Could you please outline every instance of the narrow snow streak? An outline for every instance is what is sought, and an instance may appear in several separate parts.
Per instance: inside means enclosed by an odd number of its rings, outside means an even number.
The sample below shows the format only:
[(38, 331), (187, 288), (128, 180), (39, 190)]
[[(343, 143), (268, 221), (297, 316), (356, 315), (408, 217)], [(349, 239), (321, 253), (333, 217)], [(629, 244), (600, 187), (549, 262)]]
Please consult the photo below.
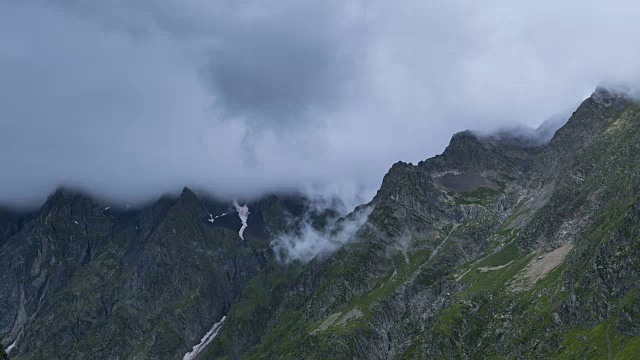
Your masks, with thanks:
[(202, 339), (200, 343), (194, 346), (192, 351), (184, 355), (183, 360), (193, 360), (219, 333), (226, 318), (224, 315), (221, 320), (213, 325), (209, 332), (208, 331)]
[(242, 222), (242, 226), (240, 230), (239, 231), (239, 235), (243, 241), (244, 239), (243, 234), (248, 225), (247, 222), (248, 216), (250, 213), (246, 204), (241, 207), (234, 199), (233, 205), (238, 213), (238, 215)]
[(212, 223), (217, 219), (226, 215), (227, 215), (227, 213), (223, 213), (220, 215), (218, 215), (214, 217), (213, 216), (212, 214), (209, 214), (210, 218), (207, 220)]
[(17, 340), (15, 341), (10, 345), (6, 348), (5, 352), (8, 354), (10, 354), (11, 351), (16, 345)]

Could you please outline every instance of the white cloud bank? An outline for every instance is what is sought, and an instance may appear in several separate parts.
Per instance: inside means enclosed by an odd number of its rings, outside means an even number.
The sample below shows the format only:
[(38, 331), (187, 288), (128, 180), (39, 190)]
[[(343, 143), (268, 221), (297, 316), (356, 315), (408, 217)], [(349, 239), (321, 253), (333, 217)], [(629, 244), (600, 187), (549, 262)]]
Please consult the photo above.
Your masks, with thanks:
[(536, 2), (490, 1), (293, 1), (233, 2), (218, 0), (104, 1), (88, 3), (74, 0), (38, 1), (0, 1), (0, 203), (40, 202), (57, 185), (76, 185), (121, 202), (138, 202), (189, 185), (232, 198), (309, 185), (348, 189), (372, 195), (390, 165), (399, 160), (417, 162), (442, 151), (453, 132), (469, 128), (484, 130), (517, 122), (532, 126), (558, 114), (565, 116), (600, 83), (610, 81), (636, 85), (640, 77), (640, 47), (634, 46), (640, 30), (640, 4), (632, 1), (540, 1)]

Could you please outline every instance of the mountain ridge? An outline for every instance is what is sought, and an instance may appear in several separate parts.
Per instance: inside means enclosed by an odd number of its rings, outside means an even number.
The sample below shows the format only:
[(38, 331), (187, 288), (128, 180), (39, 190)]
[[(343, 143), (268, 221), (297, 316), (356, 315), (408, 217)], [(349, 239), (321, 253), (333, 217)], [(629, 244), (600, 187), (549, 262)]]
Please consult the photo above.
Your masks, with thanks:
[[(611, 252), (593, 245), (594, 236), (604, 208), (616, 209), (617, 205), (629, 202), (620, 194), (638, 194), (638, 171), (633, 161), (639, 150), (630, 136), (613, 137), (609, 134), (624, 125), (632, 127), (627, 134), (638, 136), (639, 111), (637, 105), (628, 99), (623, 99), (624, 107), (592, 97), (584, 101), (569, 121), (547, 145), (533, 149), (509, 149), (497, 163), (494, 156), (483, 156), (493, 148), (467, 133), (458, 134), (442, 155), (415, 165), (396, 163), (385, 176), (380, 190), (374, 199), (375, 209), (355, 240), (341, 249), (315, 271), (311, 271), (300, 280), (301, 284), (317, 283), (296, 296), (296, 289), (288, 297), (298, 298), (300, 311), (290, 311), (296, 304), (288, 302), (273, 314), (276, 321), (246, 357), (311, 358), (417, 358), (464, 357), (483, 358), (492, 354), (499, 357), (530, 355), (549, 357), (583, 354), (593, 356), (625, 356), (627, 350), (639, 346), (637, 330), (633, 330), (638, 321), (637, 291), (627, 292), (617, 285), (626, 305), (611, 304), (626, 321), (606, 323), (606, 333), (611, 334), (614, 323), (619, 335), (603, 335), (598, 327), (584, 336), (596, 342), (618, 342), (620, 348), (601, 353), (602, 349), (568, 337), (563, 344), (552, 335), (566, 330), (561, 326), (595, 326), (602, 322), (580, 318), (592, 318), (608, 301), (594, 301), (592, 294), (583, 290), (586, 279), (600, 287), (607, 283), (588, 272), (578, 277), (594, 250)], [(433, 177), (445, 172), (455, 174), (478, 170), (499, 188), (481, 187), (460, 192), (439, 188)], [(628, 281), (638, 273), (638, 264), (626, 244), (638, 244), (636, 233), (609, 247), (623, 247), (613, 252), (625, 258), (626, 270), (617, 273)], [(612, 169), (634, 169), (628, 178), (636, 182), (633, 186), (609, 180), (607, 174)], [(540, 314), (541, 305), (532, 291), (559, 310)], [(550, 267), (532, 279), (536, 259)], [(617, 195), (606, 201), (593, 198), (602, 191)], [(234, 342), (222, 332), (218, 347)], [(519, 310), (511, 304), (516, 299), (530, 305)], [(537, 317), (544, 320), (541, 327), (526, 325)], [(474, 347), (483, 338), (492, 348)], [(613, 150), (619, 147), (627, 149), (625, 158)], [(490, 318), (474, 315), (480, 310), (494, 315)], [(497, 315), (492, 307), (511, 309)], [(209, 358), (221, 357), (224, 351), (212, 352)], [(331, 281), (336, 275), (348, 284)], [(589, 176), (593, 176), (592, 184), (582, 185)], [(425, 314), (422, 318), (406, 317), (411, 314)], [(494, 320), (499, 319), (518, 316), (520, 320)], [(596, 262), (595, 269), (607, 266)], [(286, 339), (283, 345), (275, 339)], [(599, 314), (598, 319), (611, 319)]]
[[(594, 357), (623, 358), (640, 348), (640, 290), (635, 283), (640, 273), (640, 164), (640, 108), (634, 100), (599, 87), (545, 145), (503, 133), (488, 136), (467, 131), (455, 134), (443, 153), (414, 165), (400, 162), (391, 166), (374, 198), (344, 218), (330, 212), (313, 212), (307, 198), (272, 195), (249, 203), (249, 218), (244, 241), (240, 236), (241, 222), (230, 203), (198, 196), (186, 186), (178, 198), (164, 197), (139, 209), (111, 209), (84, 195), (59, 188), (35, 215), (0, 217), (0, 234), (8, 234), (0, 249), (0, 330), (5, 344), (18, 340), (10, 355), (19, 359), (104, 357), (109, 358), (181, 358), (225, 315), (223, 328), (196, 359), (239, 358), (353, 358), (380, 359), (429, 358)], [(357, 218), (366, 219), (347, 235), (350, 240), (334, 252), (322, 253), (308, 262), (281, 263), (272, 247), (280, 234), (299, 233), (306, 221), (319, 230), (333, 223), (340, 225), (326, 236), (338, 238), (344, 225)]]

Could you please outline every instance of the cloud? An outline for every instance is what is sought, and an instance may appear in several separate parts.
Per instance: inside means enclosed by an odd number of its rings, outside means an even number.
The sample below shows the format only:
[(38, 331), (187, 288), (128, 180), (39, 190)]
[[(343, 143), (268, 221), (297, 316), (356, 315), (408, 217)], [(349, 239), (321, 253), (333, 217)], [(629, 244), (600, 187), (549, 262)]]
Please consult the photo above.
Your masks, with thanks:
[(344, 106), (343, 99), (348, 96), (349, 83), (359, 77), (358, 56), (363, 40), (358, 21), (352, 24), (343, 24), (342, 6), (336, 1), (321, 2), (312, 7), (297, 1), (283, 1), (261, 9), (259, 15), (245, 16), (245, 8), (234, 21), (228, 22), (224, 29), (225, 35), (212, 49), (210, 59), (204, 70), (206, 80), (224, 108), (231, 115), (241, 115), (251, 121), (251, 125), (259, 126), (263, 123), (274, 128), (293, 127), (298, 123), (306, 123), (306, 119), (313, 120), (315, 112), (327, 111)]
[(640, 48), (632, 46), (640, 27), (635, 17), (640, 7), (634, 1), (517, 3), (506, 1), (471, 2), (373, 1), (262, 1), (190, 0), (132, 1), (110, 0), (90, 3), (73, 0), (0, 2), (0, 194), (0, 203), (19, 204), (38, 203), (59, 184), (78, 186), (115, 201), (135, 203), (187, 185), (228, 197), (246, 197), (270, 191), (307, 187), (330, 190), (357, 201), (371, 197), (389, 166), (399, 160), (416, 162), (441, 152), (454, 132), (469, 128), (484, 131), (521, 124), (532, 127), (558, 115), (565, 117), (602, 82), (628, 83), (634, 89), (640, 78)]
[[(332, 253), (348, 242), (352, 241), (357, 232), (366, 222), (374, 207), (373, 205), (358, 208), (348, 216), (338, 218), (329, 216), (325, 211), (335, 209), (329, 204), (316, 202), (312, 204), (315, 211), (306, 212), (303, 219), (291, 219), (297, 223), (291, 224), (294, 231), (280, 234), (272, 241), (271, 245), (278, 259), (283, 262), (299, 261), (307, 262), (317, 256), (322, 256)], [(319, 228), (312, 217), (324, 214), (329, 224)]]

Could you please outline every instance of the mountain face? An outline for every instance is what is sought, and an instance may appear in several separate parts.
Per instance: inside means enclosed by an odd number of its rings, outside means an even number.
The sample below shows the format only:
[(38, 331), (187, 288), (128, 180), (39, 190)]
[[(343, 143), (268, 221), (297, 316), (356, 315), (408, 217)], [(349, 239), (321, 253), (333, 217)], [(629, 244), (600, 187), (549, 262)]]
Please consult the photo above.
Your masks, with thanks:
[[(186, 188), (178, 199), (165, 198), (137, 210), (113, 209), (84, 195), (59, 189), (36, 214), (0, 213), (0, 336), (12, 359), (180, 359), (200, 344), (186, 359), (278, 358), (291, 359), (573, 358), (633, 358), (640, 349), (640, 105), (623, 96), (598, 88), (546, 144), (506, 132), (484, 137), (467, 131), (454, 135), (444, 153), (415, 165), (398, 162), (391, 167), (374, 199), (340, 220), (333, 212), (315, 213), (307, 198), (272, 196), (247, 204), (247, 226), (243, 233), (242, 206), (199, 197)], [(284, 261), (272, 243), (280, 234), (301, 233), (303, 219), (310, 220), (314, 228), (343, 245), (338, 251), (322, 253), (308, 262)]]
[(78, 359), (97, 358), (112, 359), (179, 358), (190, 350), (208, 330), (226, 314), (248, 281), (275, 264), (270, 253), (269, 235), (288, 227), (287, 218), (299, 216), (305, 205), (304, 199), (270, 197), (247, 205), (251, 218), (241, 237), (242, 220), (234, 206), (213, 200), (200, 199), (186, 187), (178, 199), (163, 198), (154, 204), (138, 210), (115, 209), (99, 203), (84, 195), (61, 189), (54, 193), (32, 219), (24, 223), (15, 221), (17, 214), (7, 214), (0, 233), (14, 232), (0, 248), (0, 333), (12, 358), (39, 359)]

